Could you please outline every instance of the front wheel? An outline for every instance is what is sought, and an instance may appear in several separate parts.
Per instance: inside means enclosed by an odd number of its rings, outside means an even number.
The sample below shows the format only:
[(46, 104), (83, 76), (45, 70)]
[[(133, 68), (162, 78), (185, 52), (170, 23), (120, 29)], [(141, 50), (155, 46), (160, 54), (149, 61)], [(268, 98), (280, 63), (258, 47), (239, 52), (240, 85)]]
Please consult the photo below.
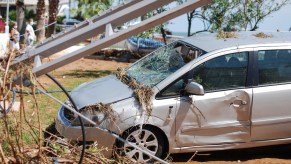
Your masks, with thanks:
[[(165, 149), (164, 139), (159, 131), (156, 129), (148, 127), (144, 127), (141, 129), (138, 127), (134, 127), (125, 132), (122, 137), (127, 141), (139, 147), (144, 150), (145, 150), (158, 157), (161, 158)], [(149, 163), (154, 161), (154, 159), (148, 155), (144, 153), (132, 146), (128, 144), (124, 143), (120, 141), (118, 145), (117, 145), (120, 151), (121, 149), (122, 154), (125, 155), (135, 161), (139, 163)]]

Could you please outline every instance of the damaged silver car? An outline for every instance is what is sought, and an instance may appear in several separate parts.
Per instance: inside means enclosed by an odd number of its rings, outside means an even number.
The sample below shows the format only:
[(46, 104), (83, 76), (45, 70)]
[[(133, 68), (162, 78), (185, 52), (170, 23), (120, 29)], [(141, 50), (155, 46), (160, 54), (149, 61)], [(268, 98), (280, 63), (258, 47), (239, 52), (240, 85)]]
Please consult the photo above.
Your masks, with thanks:
[[(73, 90), (71, 95), (77, 105), (79, 111), (102, 127), (107, 129), (123, 138), (127, 141), (162, 158), (168, 153), (179, 153), (201, 151), (208, 151), (243, 148), (291, 143), (291, 132), (288, 128), (291, 124), (291, 33), (287, 32), (261, 33), (257, 32), (236, 32), (222, 37), (218, 34), (208, 33), (201, 34), (178, 41), (158, 49), (133, 64), (125, 70), (121, 70), (116, 75), (112, 75), (83, 84)], [(86, 130), (86, 141), (97, 141), (100, 147), (107, 147), (109, 151), (105, 153), (110, 156), (114, 148), (135, 160), (141, 162), (149, 162), (154, 159), (130, 145), (119, 141), (107, 133), (85, 122)], [(64, 107), (60, 107), (56, 121), (56, 127), (61, 135), (72, 140), (82, 140), (80, 123), (77, 116)]]

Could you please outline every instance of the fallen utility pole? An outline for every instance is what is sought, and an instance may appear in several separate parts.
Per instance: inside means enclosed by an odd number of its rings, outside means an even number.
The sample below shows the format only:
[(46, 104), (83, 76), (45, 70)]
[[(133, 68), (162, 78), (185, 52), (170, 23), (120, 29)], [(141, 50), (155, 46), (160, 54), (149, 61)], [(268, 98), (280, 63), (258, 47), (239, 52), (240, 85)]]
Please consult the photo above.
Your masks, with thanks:
[[(126, 6), (121, 6), (99, 17), (91, 19), (96, 22), (88, 23), (83, 23), (79, 26), (74, 27), (69, 33), (61, 35), (49, 41), (44, 42), (43, 45), (39, 45), (31, 49), (21, 56), (13, 61), (12, 64), (16, 64), (34, 57), (34, 65), (33, 72), (36, 76), (40, 76), (58, 68), (101, 50), (128, 38), (129, 37), (156, 26), (162, 23), (207, 4), (211, 2), (211, 0), (189, 0), (181, 5), (152, 17), (126, 29), (122, 30), (117, 33), (113, 33), (113, 29), (118, 26), (140, 16), (157, 8), (161, 7), (174, 1), (175, 0), (135, 0), (124, 4)], [(105, 37), (89, 44), (83, 48), (56, 59), (44, 64), (42, 63), (42, 59), (50, 56), (55, 53), (77, 44), (87, 39), (100, 34), (105, 34)]]

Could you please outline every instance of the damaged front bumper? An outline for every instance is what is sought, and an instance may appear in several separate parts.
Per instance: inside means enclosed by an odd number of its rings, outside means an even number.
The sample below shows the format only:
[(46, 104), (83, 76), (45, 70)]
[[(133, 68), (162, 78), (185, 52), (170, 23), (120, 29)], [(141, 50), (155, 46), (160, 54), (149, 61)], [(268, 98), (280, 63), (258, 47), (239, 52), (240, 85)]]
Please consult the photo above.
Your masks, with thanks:
[[(88, 141), (92, 141), (97, 142), (98, 146), (101, 150), (104, 150), (103, 153), (105, 157), (110, 157), (112, 156), (112, 152), (114, 145), (115, 141), (115, 137), (112, 136), (106, 132), (101, 130), (96, 127), (85, 127), (85, 140)], [(70, 120), (66, 118), (65, 114), (65, 110), (62, 106), (58, 113), (56, 121), (56, 128), (60, 135), (70, 140), (78, 141), (82, 141), (82, 133), (81, 126), (72, 126)]]

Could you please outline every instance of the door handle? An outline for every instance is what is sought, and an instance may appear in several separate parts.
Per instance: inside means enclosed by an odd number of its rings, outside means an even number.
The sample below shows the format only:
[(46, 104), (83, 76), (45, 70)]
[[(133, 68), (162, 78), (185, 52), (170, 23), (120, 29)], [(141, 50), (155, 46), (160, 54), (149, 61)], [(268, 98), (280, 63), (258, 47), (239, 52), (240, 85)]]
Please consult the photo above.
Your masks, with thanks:
[(169, 106), (169, 112), (167, 118), (167, 119), (171, 119), (172, 109), (173, 111), (173, 106)]
[(246, 105), (247, 103), (247, 101), (241, 100), (234, 100), (231, 104), (233, 107), (238, 108), (242, 105)]

